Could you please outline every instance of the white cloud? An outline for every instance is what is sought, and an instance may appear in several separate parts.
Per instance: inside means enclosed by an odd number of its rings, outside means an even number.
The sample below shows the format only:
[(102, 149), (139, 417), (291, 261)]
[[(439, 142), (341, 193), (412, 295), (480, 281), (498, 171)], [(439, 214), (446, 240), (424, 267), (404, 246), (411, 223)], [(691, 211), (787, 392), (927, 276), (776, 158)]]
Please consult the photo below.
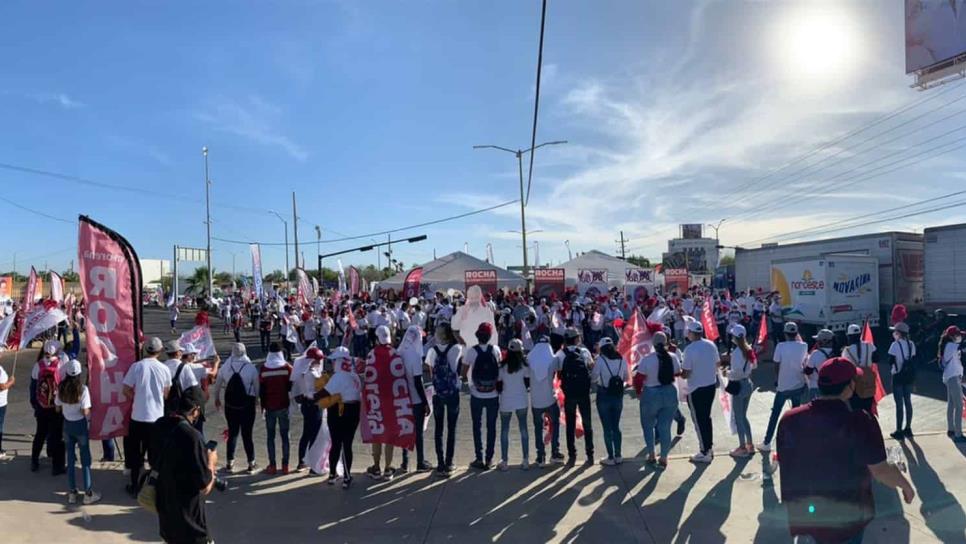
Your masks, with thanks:
[(80, 109), (86, 107), (86, 104), (72, 97), (65, 93), (60, 92), (56, 93), (52, 92), (41, 92), (24, 95), (29, 99), (42, 104), (50, 104), (55, 105), (66, 110)]
[(293, 158), (300, 161), (307, 160), (309, 153), (305, 148), (280, 132), (276, 125), (283, 112), (282, 108), (256, 95), (251, 95), (242, 102), (224, 98), (214, 100), (207, 110), (195, 114), (195, 119), (210, 125), (216, 129), (246, 138), (257, 143), (280, 148)]

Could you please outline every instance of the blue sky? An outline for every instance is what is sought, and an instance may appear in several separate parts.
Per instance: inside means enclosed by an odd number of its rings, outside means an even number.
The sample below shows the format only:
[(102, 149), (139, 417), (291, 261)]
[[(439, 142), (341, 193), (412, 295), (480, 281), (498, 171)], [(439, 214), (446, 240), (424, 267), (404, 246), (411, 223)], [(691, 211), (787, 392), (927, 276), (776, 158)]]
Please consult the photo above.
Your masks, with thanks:
[[(268, 210), (291, 216), (291, 190), (299, 195), (301, 240), (310, 265), (316, 252), (314, 225), (322, 225), (324, 239), (375, 232), (453, 215), (518, 197), (516, 163), (512, 154), (471, 150), (473, 144), (529, 146), (540, 5), (535, 1), (460, 1), (356, 2), (350, 0), (257, 2), (117, 2), (109, 4), (13, 1), (0, 5), (0, 120), (0, 163), (68, 174), (130, 191), (0, 169), (0, 190), (5, 198), (62, 219), (86, 213), (127, 236), (143, 258), (169, 258), (173, 244), (204, 247), (203, 145), (210, 147), (214, 237), (280, 243), (283, 226)], [(914, 111), (889, 145), (869, 141), (868, 152), (832, 147), (815, 156), (817, 172), (755, 180), (820, 144), (923, 96), (904, 73), (902, 8), (878, 2), (642, 2), (553, 0), (548, 15), (538, 141), (565, 139), (572, 143), (538, 151), (528, 221), (543, 262), (567, 260), (566, 239), (574, 250), (612, 250), (622, 228), (637, 253), (658, 257), (677, 222), (715, 222), (728, 216), (720, 236), (732, 245), (951, 192), (961, 183), (962, 153), (945, 155), (874, 179), (856, 181), (850, 171), (958, 127), (955, 119), (915, 131), (918, 125), (966, 106), (959, 101), (918, 122)], [(408, 265), (463, 248), (480, 257), (491, 242), (497, 264), (519, 264), (519, 208), (510, 208), (404, 234), (428, 234), (426, 243), (398, 246), (396, 256)], [(9, 269), (15, 251), (20, 272), (29, 264), (65, 269), (76, 251), (76, 229), (0, 202), (5, 235), (0, 242), (0, 269)], [(214, 262), (219, 269), (248, 268), (247, 246), (214, 242)], [(963, 213), (956, 209), (861, 229), (916, 228), (961, 220)], [(264, 247), (265, 268), (283, 268), (282, 248)], [(957, 87), (916, 111), (924, 112), (964, 93)], [(375, 262), (370, 253), (344, 257), (345, 264)], [(323, 251), (352, 247), (360, 242), (325, 243)]]

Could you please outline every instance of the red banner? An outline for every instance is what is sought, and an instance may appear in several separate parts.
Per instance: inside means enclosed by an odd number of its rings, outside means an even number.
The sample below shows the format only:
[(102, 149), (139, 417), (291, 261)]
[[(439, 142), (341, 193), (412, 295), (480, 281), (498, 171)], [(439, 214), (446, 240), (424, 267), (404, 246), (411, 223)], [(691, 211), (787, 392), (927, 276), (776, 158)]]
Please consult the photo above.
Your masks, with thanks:
[(423, 267), (418, 267), (411, 270), (407, 275), (404, 282), (402, 295), (405, 300), (413, 297), (419, 297), (420, 293), (420, 289), (423, 273)]
[(676, 290), (678, 294), (684, 294), (689, 289), (689, 277), (687, 269), (671, 269), (664, 269), (665, 285), (665, 293), (672, 293)]
[(558, 299), (562, 299), (565, 292), (565, 269), (561, 268), (549, 268), (545, 269), (534, 269), (534, 292), (537, 297), (550, 298), (555, 294)]
[(701, 324), (704, 329), (706, 338), (712, 341), (716, 341), (719, 337), (719, 333), (714, 316), (713, 316), (711, 308), (711, 300), (707, 299), (703, 305), (701, 316)]
[(652, 351), (651, 339), (652, 335), (640, 310), (635, 309), (633, 314), (623, 328), (617, 349), (628, 365), (628, 384), (632, 381), (634, 375), (633, 368)]
[(131, 399), (125, 397), (122, 391), (123, 378), (131, 365), (139, 359), (141, 335), (141, 274), (136, 253), (125, 239), (113, 231), (84, 216), (80, 216), (78, 250), (80, 280), (87, 308), (86, 333), (86, 347), (89, 369), (89, 382), (92, 404), (90, 435), (92, 439), (99, 440), (126, 435), (131, 413)]
[(498, 288), (498, 284), (497, 271), (493, 269), (487, 270), (481, 269), (479, 270), (466, 270), (464, 273), (465, 287), (467, 291), (473, 285), (480, 287), (482, 293), (491, 295), (495, 294)]
[(408, 383), (402, 358), (389, 347), (382, 345), (373, 350), (373, 359), (366, 364), (364, 372), (364, 381), (362, 394), (363, 402), (363, 420), (360, 424), (362, 438), (364, 443), (379, 443), (392, 445), (411, 450), (415, 445), (415, 420), (412, 408)]
[(349, 266), (349, 286), (350, 294), (354, 296), (360, 292), (360, 284), (361, 286), (360, 275), (358, 269), (353, 266)]
[(13, 282), (13, 276), (0, 276), (0, 299), (12, 298)]
[(25, 288), (21, 305), (24, 312), (24, 314), (29, 313), (35, 304), (35, 300), (38, 296), (38, 278), (35, 268), (31, 267), (30, 274)]

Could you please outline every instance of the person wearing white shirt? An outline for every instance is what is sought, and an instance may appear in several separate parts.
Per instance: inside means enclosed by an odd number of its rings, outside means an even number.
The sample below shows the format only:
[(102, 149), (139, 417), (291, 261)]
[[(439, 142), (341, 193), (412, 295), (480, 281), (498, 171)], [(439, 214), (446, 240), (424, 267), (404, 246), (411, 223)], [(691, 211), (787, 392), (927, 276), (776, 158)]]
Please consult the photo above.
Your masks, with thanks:
[(688, 402), (699, 440), (699, 452), (690, 458), (693, 463), (708, 463), (712, 462), (713, 430), (711, 412), (718, 384), (717, 366), (720, 361), (720, 355), (715, 344), (704, 337), (704, 330), (700, 321), (690, 320), (687, 326), (690, 343), (684, 351), (684, 358), (682, 366), (682, 376), (687, 380), (688, 394)]
[[(252, 434), (256, 415), (256, 403), (259, 393), (259, 372), (249, 358), (244, 344), (234, 343), (231, 354), (219, 371), (215, 384), (215, 407), (220, 410), (222, 406), (221, 392), (225, 388), (225, 416), (229, 432), (226, 449), (227, 464), (223, 470), (230, 474), (233, 470), (233, 461), (238, 437), (241, 433), (248, 464), (247, 474), (254, 474), (256, 467), (254, 445)], [(236, 395), (231, 384), (236, 375), (240, 378), (241, 388)]]
[(808, 346), (799, 337), (798, 325), (793, 322), (786, 322), (783, 327), (785, 341), (779, 343), (775, 348), (772, 358), (777, 366), (777, 382), (776, 391), (763, 444), (759, 444), (759, 449), (764, 452), (771, 451), (771, 443), (778, 421), (786, 402), (791, 401), (793, 409), (800, 406), (806, 391), (806, 384), (804, 372), (806, 361), (808, 357)]
[[(651, 342), (654, 350), (639, 361), (636, 369), (634, 384), (640, 399), (639, 405), (640, 419), (645, 441), (645, 459), (647, 464), (655, 464), (664, 470), (668, 464), (668, 456), (671, 445), (671, 424), (677, 411), (678, 401), (678, 393), (675, 387), (675, 376), (682, 372), (679, 354), (667, 351), (668, 336), (662, 332), (658, 332), (653, 335)], [(659, 457), (655, 457), (655, 441), (660, 444)]]
[[(408, 325), (396, 351), (403, 360), (406, 378), (408, 383), (416, 428), (415, 437), (416, 462), (415, 471), (420, 472), (431, 470), (432, 466), (425, 461), (424, 448), (424, 423), (428, 415), (428, 402), (423, 379), (424, 373), (423, 368), (424, 362), (423, 335), (422, 330), (416, 325)], [(408, 464), (409, 458), (408, 450), (403, 449), (403, 457), (400, 472), (405, 473), (409, 468)]]
[(750, 424), (747, 414), (754, 385), (750, 379), (753, 368), (757, 363), (756, 357), (747, 341), (747, 331), (743, 325), (733, 325), (728, 332), (733, 345), (728, 360), (727, 376), (729, 385), (733, 383), (737, 384), (737, 391), (731, 393), (731, 403), (739, 442), (738, 447), (730, 452), (731, 457), (743, 458), (754, 454), (754, 448)]
[(625, 384), (628, 374), (626, 362), (616, 349), (611, 338), (602, 338), (599, 343), (600, 354), (597, 358), (591, 373), (592, 382), (596, 385), (596, 404), (603, 431), (603, 438), (608, 456), (600, 461), (601, 465), (610, 466), (623, 463), (621, 450), (622, 436), (620, 429), (620, 420), (622, 412)]
[[(295, 360), (290, 378), (292, 385), (292, 394), (295, 401), (299, 406), (303, 419), (303, 428), (298, 447), (298, 462), (296, 471), (300, 472), (306, 468), (304, 460), (306, 453), (312, 446), (317, 436), (322, 423), (322, 413), (317, 403), (312, 400), (315, 390), (315, 380), (322, 376), (322, 361), (325, 355), (320, 348), (308, 349), (304, 357)], [(269, 347), (269, 351), (278, 351), (278, 344), (274, 342)]]
[(527, 356), (527, 360), (531, 375), (530, 384), (530, 391), (531, 413), (533, 421), (536, 450), (536, 463), (539, 468), (543, 468), (546, 464), (545, 445), (542, 439), (545, 416), (549, 420), (551, 435), (551, 461), (561, 461), (565, 458), (560, 452), (559, 442), (560, 420), (560, 409), (554, 394), (553, 384), (555, 369), (555, 358), (547, 336), (541, 336)]
[(806, 376), (808, 391), (808, 396), (806, 400), (810, 401), (821, 396), (818, 386), (818, 370), (824, 362), (835, 357), (833, 344), (834, 342), (834, 333), (830, 330), (826, 329), (822, 329), (813, 338), (816, 342), (816, 347), (809, 355), (805, 363), (804, 372)]
[(555, 369), (559, 372), (564, 399), (565, 428), (568, 453), (568, 463), (573, 464), (576, 460), (576, 415), (579, 410), (584, 429), (585, 453), (585, 466), (594, 465), (594, 450), (590, 395), (592, 386), (591, 375), (593, 361), (590, 352), (580, 344), (580, 334), (575, 328), (568, 328), (565, 332), (566, 346), (555, 355)]
[[(425, 364), (432, 369), (434, 393), (432, 401), (435, 427), (434, 436), (437, 459), (437, 475), (441, 477), (451, 476), (455, 446), (455, 434), (460, 408), (460, 367), (459, 362), (462, 355), (462, 348), (457, 342), (448, 321), (436, 324), (435, 337), (436, 345), (426, 353)], [(444, 450), (443, 438), (444, 431), (448, 434)]]
[(91, 399), (88, 389), (81, 381), (82, 368), (78, 360), (71, 360), (65, 367), (65, 377), (59, 385), (55, 402), (57, 408), (62, 414), (65, 420), (64, 431), (67, 446), (68, 504), (75, 504), (79, 497), (74, 468), (76, 461), (76, 453), (79, 449), (84, 488), (83, 504), (88, 505), (98, 502), (102, 496), (93, 491), (91, 473), (92, 460), (89, 444), (89, 432), (88, 419), (91, 408)]
[(127, 467), (131, 472), (128, 493), (134, 496), (137, 492), (143, 461), (148, 449), (154, 423), (164, 415), (164, 403), (169, 391), (172, 380), (171, 374), (167, 367), (156, 358), (163, 350), (162, 340), (153, 336), (145, 347), (146, 357), (130, 366), (123, 380), (123, 393), (126, 398), (133, 398), (133, 407), (127, 435), (124, 439), (125, 460)]
[(913, 414), (911, 397), (912, 387), (914, 381), (916, 348), (915, 344), (909, 340), (909, 326), (904, 322), (899, 322), (892, 327), (894, 340), (888, 351), (893, 385), (893, 395), (896, 405), (896, 431), (890, 434), (894, 439), (901, 440), (908, 437), (912, 437), (911, 424)]
[(947, 435), (957, 442), (966, 441), (963, 434), (963, 390), (962, 386), (963, 370), (960, 347), (963, 340), (963, 334), (957, 326), (950, 326), (944, 332), (940, 340), (939, 359), (942, 372), (942, 379), (947, 389)]
[(15, 377), (9, 377), (1, 365), (0, 368), (0, 460), (5, 459), (7, 453), (3, 450), (2, 445), (4, 423), (8, 402), (8, 392), (15, 384)]
[(330, 339), (333, 334), (334, 326), (334, 321), (327, 313), (323, 311), (322, 316), (319, 321), (319, 326), (320, 332), (318, 340), (318, 345), (323, 351), (327, 351), (329, 348)]
[(183, 354), (181, 345), (177, 339), (167, 342), (166, 351), (168, 358), (164, 363), (168, 369), (172, 377), (172, 386), (177, 380), (182, 391), (184, 391), (191, 387), (200, 386), (197, 376), (188, 363), (182, 361)]
[[(495, 452), (496, 425), (499, 408), (499, 394), (497, 387), (499, 376), (499, 364), (502, 358), (499, 348), (489, 343), (494, 332), (492, 324), (483, 321), (475, 332), (478, 344), (466, 350), (463, 357), (463, 367), (469, 384), (472, 427), (476, 459), (469, 466), (478, 470), (488, 470), (492, 465), (492, 459)], [(486, 437), (485, 450), (482, 438), (482, 429), (484, 413), (486, 418)]]
[(509, 341), (507, 357), (501, 365), (499, 371), (499, 406), (501, 426), (501, 460), (499, 467), (502, 472), (508, 470), (509, 435), (511, 420), (515, 413), (518, 423), (521, 440), (522, 462), (521, 467), (524, 471), (529, 469), (529, 436), (527, 419), (528, 403), (528, 390), (530, 383), (530, 371), (523, 352), (523, 342), (517, 338)]
[(329, 476), (327, 481), (328, 485), (334, 485), (337, 479), (337, 469), (341, 458), (344, 468), (343, 489), (348, 490), (353, 479), (351, 475), (353, 457), (352, 444), (359, 424), (361, 411), (361, 394), (362, 384), (360, 378), (356, 373), (350, 353), (346, 348), (339, 346), (328, 356), (332, 361), (334, 373), (322, 389), (312, 395), (314, 401), (329, 401), (326, 416), (326, 422), (332, 442), (329, 454)]
[(842, 351), (842, 356), (858, 367), (863, 369), (863, 373), (855, 378), (855, 393), (850, 401), (853, 410), (864, 410), (870, 413), (875, 402), (876, 380), (875, 374), (871, 368), (874, 363), (873, 356), (876, 350), (875, 344), (862, 341), (863, 329), (857, 324), (849, 324), (847, 331), (847, 344)]

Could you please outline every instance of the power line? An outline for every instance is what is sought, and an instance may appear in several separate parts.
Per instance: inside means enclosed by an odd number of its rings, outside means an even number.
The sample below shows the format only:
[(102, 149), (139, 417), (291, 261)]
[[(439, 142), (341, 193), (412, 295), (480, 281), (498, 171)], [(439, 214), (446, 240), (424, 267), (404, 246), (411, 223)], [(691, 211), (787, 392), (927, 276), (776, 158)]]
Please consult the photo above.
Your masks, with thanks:
[(537, 67), (534, 109), (532, 132), (528, 178), (526, 196), (524, 200), (524, 206), (528, 205), (531, 187), (536, 143), (541, 79), (545, 23), (547, 6), (547, 0), (543, 0), (542, 5)]
[[(451, 221), (483, 213), (514, 204), (518, 203), (519, 199), (516, 199), (482, 209), (475, 210), (461, 214), (423, 223), (360, 235), (344, 237), (339, 239), (321, 240), (322, 244), (355, 240), (394, 233), (433, 225)], [(284, 242), (250, 242), (213, 237), (212, 239), (227, 243), (246, 244), (256, 243), (266, 246), (278, 246), (285, 245)]]
[(74, 225), (77, 221), (68, 220), (48, 214), (47, 213), (24, 206), (14, 201), (4, 197), (0, 197), (1, 200), (17, 208), (42, 217), (63, 223)]

